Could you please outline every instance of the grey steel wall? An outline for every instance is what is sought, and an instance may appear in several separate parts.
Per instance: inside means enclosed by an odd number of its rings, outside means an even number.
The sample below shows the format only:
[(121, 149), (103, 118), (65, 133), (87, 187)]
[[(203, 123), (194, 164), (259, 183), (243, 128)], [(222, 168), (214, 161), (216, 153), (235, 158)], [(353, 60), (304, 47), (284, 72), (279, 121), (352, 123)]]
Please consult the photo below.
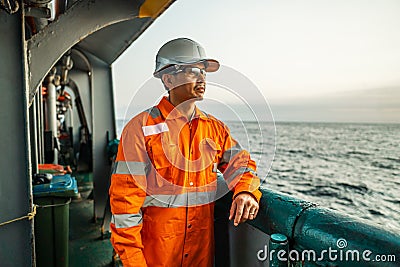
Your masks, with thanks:
[[(268, 259), (263, 260), (264, 255), (266, 250), (264, 246), (268, 245), (269, 240), (269, 236), (264, 233), (256, 228), (246, 223), (240, 225), (236, 227), (231, 223), (229, 224), (230, 246), (230, 267), (240, 267), (244, 266), (261, 267), (268, 267), (269, 263)], [(262, 250), (261, 254), (258, 252)], [(259, 260), (259, 255), (261, 256)]]
[[(27, 215), (31, 207), (31, 182), (29, 172), (30, 167), (29, 150), (29, 128), (28, 121), (25, 67), (24, 44), (23, 39), (24, 33), (22, 28), (24, 24), (21, 11), (11, 15), (0, 9), (0, 57), (1, 61), (0, 68), (0, 88), (1, 92), (0, 103), (0, 178), (0, 222)], [(0, 266), (32, 266), (32, 221), (26, 219), (0, 227)]]
[(109, 178), (110, 178), (111, 165), (108, 159), (106, 150), (107, 142), (107, 131), (109, 134), (110, 139), (115, 137), (115, 126), (114, 103), (113, 96), (112, 75), (111, 66), (93, 55), (86, 53), (91, 63), (92, 67), (93, 90), (92, 95), (94, 100), (92, 104), (93, 129), (93, 133), (92, 137), (93, 141), (93, 171), (94, 193), (94, 209), (95, 219), (103, 216), (104, 211), (108, 197)]

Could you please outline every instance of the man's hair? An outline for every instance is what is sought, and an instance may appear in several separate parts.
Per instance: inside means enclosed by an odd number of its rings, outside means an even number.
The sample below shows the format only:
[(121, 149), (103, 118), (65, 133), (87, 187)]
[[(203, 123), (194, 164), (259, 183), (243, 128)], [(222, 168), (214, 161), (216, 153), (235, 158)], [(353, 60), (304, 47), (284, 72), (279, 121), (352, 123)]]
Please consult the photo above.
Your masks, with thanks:
[(168, 93), (169, 94), (170, 94), (170, 90), (165, 84), (162, 78), (162, 75), (166, 74), (170, 74), (171, 73), (166, 73), (168, 72), (162, 74), (160, 79), (165, 89)]
[(172, 70), (176, 70), (176, 68), (174, 69), (170, 68), (172, 67), (168, 67), (164, 69), (159, 72), (160, 78), (161, 81), (164, 87), (168, 92), (168, 94), (170, 93), (170, 89), (166, 86), (162, 78), (163, 75), (166, 74), (171, 74), (171, 75), (173, 74)]
[(165, 84), (163, 80), (161, 78), (161, 81), (166, 91), (167, 89), (168, 93), (169, 94), (170, 94), (170, 90)]

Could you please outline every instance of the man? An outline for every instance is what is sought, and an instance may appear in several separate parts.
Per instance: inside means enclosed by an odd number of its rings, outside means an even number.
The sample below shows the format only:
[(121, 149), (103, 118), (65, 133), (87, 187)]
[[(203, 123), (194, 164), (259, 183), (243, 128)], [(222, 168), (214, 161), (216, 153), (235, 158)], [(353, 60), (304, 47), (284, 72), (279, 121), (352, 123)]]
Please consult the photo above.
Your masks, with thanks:
[(110, 200), (113, 217), (111, 225), (112, 233), (111, 240), (125, 267), (136, 266), (212, 266), (214, 254), (213, 217), (216, 194), (216, 174), (218, 169), (222, 172), (228, 186), (234, 193), (229, 219), (233, 219), (235, 226), (244, 221), (254, 219), (258, 211), (258, 203), (262, 193), (258, 189), (260, 182), (256, 174), (255, 162), (251, 160), (249, 155), (230, 135), (229, 129), (219, 120), (201, 111), (195, 106), (195, 102), (203, 99), (206, 87), (205, 73), (217, 71), (219, 67), (218, 61), (206, 58), (204, 50), (196, 41), (185, 38), (180, 38), (168, 42), (161, 47), (157, 55), (154, 76), (160, 78), (169, 94), (160, 101), (158, 105), (136, 116), (125, 126), (121, 138), (110, 188)]

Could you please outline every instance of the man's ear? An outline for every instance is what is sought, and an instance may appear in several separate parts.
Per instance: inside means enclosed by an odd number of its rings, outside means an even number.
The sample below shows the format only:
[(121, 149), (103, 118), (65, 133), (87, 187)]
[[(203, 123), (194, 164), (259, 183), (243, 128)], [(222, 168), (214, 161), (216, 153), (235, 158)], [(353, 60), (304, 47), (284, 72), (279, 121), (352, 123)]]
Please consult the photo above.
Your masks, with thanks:
[(169, 90), (171, 90), (173, 87), (172, 77), (171, 76), (173, 75), (167, 74), (163, 74), (161, 78), (164, 84), (168, 89)]

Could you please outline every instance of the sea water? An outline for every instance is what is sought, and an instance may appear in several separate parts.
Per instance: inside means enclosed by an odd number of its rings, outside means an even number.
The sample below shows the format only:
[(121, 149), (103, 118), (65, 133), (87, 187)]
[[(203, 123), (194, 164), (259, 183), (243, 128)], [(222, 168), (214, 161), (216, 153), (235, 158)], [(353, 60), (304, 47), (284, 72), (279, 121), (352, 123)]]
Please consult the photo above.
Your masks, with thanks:
[[(272, 123), (252, 122), (238, 122), (228, 121), (228, 125), (234, 138), (238, 140), (250, 153), (257, 163), (259, 177), (264, 181), (262, 186), (274, 190), (302, 199), (316, 203), (320, 205), (372, 223), (387, 230), (398, 233), (400, 229), (400, 124), (372, 124), (279, 122), (275, 124), (276, 133)], [(118, 129), (120, 134), (123, 125), (123, 121), (118, 121)]]
[[(400, 124), (361, 124), (339, 123), (276, 123), (276, 133), (275, 140), (276, 146), (275, 157), (269, 170), (264, 155), (259, 156), (259, 147), (263, 143), (272, 141), (265, 135), (260, 143), (259, 127), (268, 133), (268, 124), (250, 122), (244, 123), (247, 133), (245, 134), (240, 122), (228, 122), (233, 134), (244, 143), (250, 141), (249, 149), (252, 156), (259, 159), (258, 170), (260, 177), (265, 178), (264, 187), (279, 191), (295, 197), (313, 202), (340, 212), (366, 220), (383, 228), (390, 231), (399, 232), (400, 228)], [(266, 144), (264, 151), (268, 153), (270, 144)]]

